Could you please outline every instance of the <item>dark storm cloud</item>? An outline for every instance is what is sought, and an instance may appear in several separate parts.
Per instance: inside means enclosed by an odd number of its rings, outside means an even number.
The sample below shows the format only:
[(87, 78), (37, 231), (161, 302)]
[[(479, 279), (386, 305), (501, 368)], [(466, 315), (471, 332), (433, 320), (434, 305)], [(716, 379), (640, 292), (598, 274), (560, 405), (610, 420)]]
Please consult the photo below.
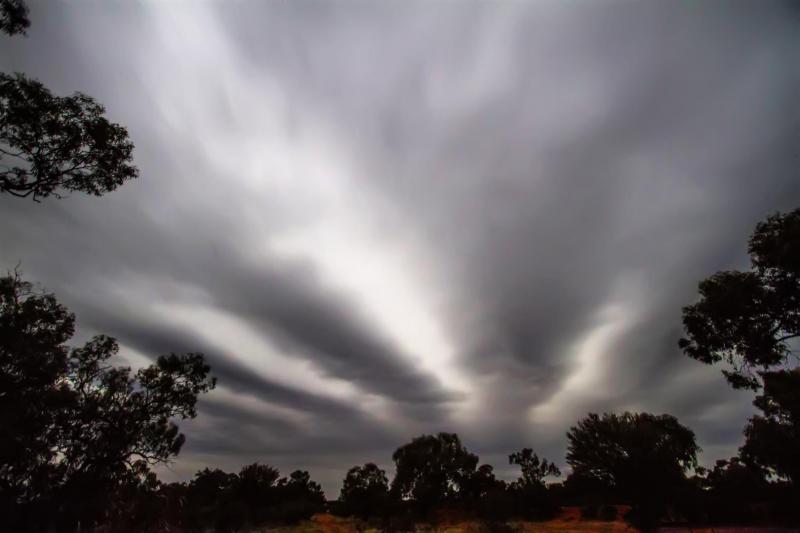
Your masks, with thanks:
[[(139, 353), (206, 350), (224, 387), (273, 405), (259, 426), (259, 409), (209, 396), (203, 416), (187, 425), (186, 453), (176, 467), (183, 476), (203, 461), (234, 467), (252, 459), (316, 467), (331, 494), (348, 463), (389, 458), (392, 447), (421, 431), (454, 430), (498, 468), (512, 449), (532, 444), (552, 460), (563, 458), (564, 430), (587, 411), (635, 409), (674, 413), (697, 432), (708, 462), (735, 451), (750, 408), (748, 396), (729, 389), (716, 368), (705, 367), (679, 354), (680, 308), (694, 299), (698, 280), (719, 269), (746, 267), (745, 240), (756, 222), (772, 211), (794, 208), (800, 199), (797, 89), (800, 85), (800, 18), (787, 2), (619, 3), (237, 3), (221, 5), (87, 3), (34, 6), (29, 39), (2, 42), (11, 51), (1, 65), (30, 72), (61, 93), (81, 89), (98, 98), (131, 131), (142, 178), (101, 199), (76, 197), (39, 206), (0, 198), (2, 266), (22, 261), (25, 272), (59, 294), (77, 313), (82, 330), (108, 332)], [(258, 358), (234, 336), (198, 337), (203, 322), (162, 324), (170, 307), (221, 312), (287, 357), (310, 362), (327, 392), (283, 383), (282, 367), (268, 358), (255, 374)], [(416, 320), (442, 333), (444, 344), (406, 326)], [(386, 295), (395, 286), (419, 307), (399, 306)], [(341, 381), (355, 385), (357, 396), (334, 396)], [(412, 259), (398, 269), (388, 250)], [(304, 413), (305, 420), (284, 416), (280, 407)], [(373, 396), (391, 404), (366, 407)]]

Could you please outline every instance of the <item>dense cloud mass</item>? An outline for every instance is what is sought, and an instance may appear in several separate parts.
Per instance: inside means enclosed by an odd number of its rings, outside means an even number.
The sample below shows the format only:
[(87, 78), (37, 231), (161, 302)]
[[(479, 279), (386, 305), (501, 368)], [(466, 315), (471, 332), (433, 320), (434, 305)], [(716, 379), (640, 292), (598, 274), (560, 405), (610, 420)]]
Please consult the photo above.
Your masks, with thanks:
[(370, 460), (387, 465), (393, 449), (421, 432), (456, 431), (468, 446), (507, 475), (506, 454), (527, 445), (562, 465), (566, 429), (587, 412), (631, 409), (671, 413), (697, 432), (705, 464), (736, 452), (753, 396), (729, 388), (720, 373), (680, 354), (680, 308), (695, 298), (697, 281), (719, 269), (746, 267), (745, 238), (766, 214), (800, 205), (799, 160), (800, 12), (788, 2), (700, 3), (561, 2), (515, 3), (395, 2), (391, 3), (185, 2), (32, 2), (28, 38), (3, 38), (0, 69), (25, 71), (61, 95), (83, 90), (107, 106), (109, 118), (129, 128), (141, 177), (103, 198), (73, 197), (36, 203), (0, 196), (0, 266), (41, 282), (76, 313), (82, 338), (100, 331), (119, 338), (122, 358), (136, 366), (166, 351), (204, 351), (221, 385), (201, 401), (199, 418), (183, 425), (188, 443), (164, 479), (187, 479), (201, 464), (231, 469), (256, 460), (287, 470), (306, 467), (335, 496), (347, 467)]

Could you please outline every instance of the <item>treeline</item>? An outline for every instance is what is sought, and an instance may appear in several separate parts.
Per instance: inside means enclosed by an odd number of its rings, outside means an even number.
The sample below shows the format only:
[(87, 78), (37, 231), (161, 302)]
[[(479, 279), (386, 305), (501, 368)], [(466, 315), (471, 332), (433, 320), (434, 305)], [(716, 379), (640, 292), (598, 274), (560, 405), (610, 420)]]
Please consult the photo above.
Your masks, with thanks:
[[(246, 466), (237, 474), (205, 469), (187, 483), (162, 484), (149, 491), (131, 494), (123, 512), (98, 529), (112, 531), (209, 531), (232, 532), (295, 523), (323, 511), (360, 520), (364, 526), (384, 531), (412, 531), (419, 523), (435, 523), (442, 515), (478, 521), (489, 530), (511, 530), (509, 522), (546, 520), (556, 517), (563, 506), (581, 507), (581, 519), (607, 521), (623, 519), (642, 531), (654, 530), (660, 523), (687, 524), (747, 524), (796, 525), (800, 516), (797, 507), (798, 492), (790, 483), (765, 479), (763, 473), (735, 459), (720, 462), (711, 470), (696, 467), (692, 476), (685, 475), (694, 461), (697, 450), (692, 433), (668, 415), (628, 414), (590, 415), (571, 429), (568, 460), (574, 471), (562, 482), (545, 483), (545, 476), (558, 476), (558, 468), (526, 448), (509, 456), (509, 463), (521, 466), (520, 478), (509, 483), (495, 477), (492, 466), (479, 463), (478, 456), (468, 451), (455, 434), (420, 435), (394, 453), (396, 472), (390, 484), (385, 471), (373, 463), (352, 467), (346, 474), (339, 498), (326, 502), (319, 485), (311, 481), (307, 472), (297, 471), (282, 479), (276, 469), (259, 463)], [(585, 448), (586, 440), (616, 425), (623, 428), (614, 441), (590, 442), (592, 449)], [(685, 461), (670, 453), (681, 437), (688, 437)], [(643, 433), (652, 435), (653, 440), (637, 438)], [(594, 452), (600, 448), (610, 452), (599, 456)]]

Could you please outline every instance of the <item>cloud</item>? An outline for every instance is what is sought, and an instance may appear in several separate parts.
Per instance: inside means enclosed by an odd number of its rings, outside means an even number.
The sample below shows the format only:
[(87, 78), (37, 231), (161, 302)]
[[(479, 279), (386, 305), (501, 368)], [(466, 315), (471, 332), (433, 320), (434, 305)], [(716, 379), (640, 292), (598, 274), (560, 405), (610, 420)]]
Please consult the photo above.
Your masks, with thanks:
[(61, 94), (82, 89), (107, 105), (109, 116), (130, 128), (142, 177), (105, 197), (30, 204), (0, 196), (0, 267), (11, 268), (20, 261), (27, 277), (41, 282), (77, 313), (81, 339), (99, 331), (118, 337), (130, 362), (170, 351), (204, 351), (220, 379), (220, 390), (202, 401), (199, 419), (186, 423), (187, 448), (167, 476), (186, 478), (201, 464), (236, 468), (255, 459), (287, 468), (310, 468), (332, 496), (348, 466), (368, 460), (387, 462), (393, 448), (420, 432), (459, 431), (469, 446), (500, 468), (510, 450), (532, 445), (547, 458), (562, 461), (566, 429), (588, 411), (633, 409), (673, 413), (697, 432), (707, 463), (735, 451), (751, 405), (747, 396), (729, 389), (717, 371), (679, 354), (680, 308), (695, 299), (697, 281), (719, 269), (746, 267), (745, 240), (757, 221), (775, 210), (795, 208), (799, 198), (796, 103), (798, 14), (782, 3), (606, 4), (521, 3), (273, 4), (239, 2), (228, 5), (167, 3), (34, 5), (29, 38), (8, 40), (0, 68), (28, 72)]

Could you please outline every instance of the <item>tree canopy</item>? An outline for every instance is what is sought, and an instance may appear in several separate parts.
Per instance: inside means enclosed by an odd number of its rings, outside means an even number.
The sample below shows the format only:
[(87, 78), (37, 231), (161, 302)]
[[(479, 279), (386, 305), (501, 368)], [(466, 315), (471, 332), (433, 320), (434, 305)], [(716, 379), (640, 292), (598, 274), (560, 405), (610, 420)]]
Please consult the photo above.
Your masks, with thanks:
[(133, 145), (125, 128), (108, 120), (104, 115), (106, 109), (89, 96), (79, 93), (66, 97), (55, 96), (38, 81), (30, 79), (21, 74), (12, 75), (0, 73), (0, 166), (0, 191), (19, 197), (30, 197), (36, 200), (50, 196), (60, 197), (65, 191), (79, 191), (98, 196), (113, 190), (124, 182), (137, 176), (138, 170), (132, 163)]
[(679, 341), (679, 345), (688, 356), (708, 364), (724, 361), (731, 365), (731, 370), (722, 370), (728, 380), (734, 387), (757, 390), (762, 384), (758, 373), (796, 361), (790, 342), (800, 335), (800, 208), (786, 214), (776, 213), (758, 224), (749, 241), (750, 271), (725, 271), (717, 273), (699, 283), (700, 301), (683, 308), (683, 323), (687, 336)]
[(727, 362), (733, 370), (722, 370), (733, 388), (746, 388), (761, 392), (753, 402), (762, 413), (751, 418), (744, 430), (746, 441), (740, 452), (744, 462), (764, 469), (773, 475), (789, 479), (796, 485), (800, 479), (800, 367), (798, 363), (796, 340), (800, 335), (800, 208), (787, 213), (777, 213), (758, 223), (748, 245), (751, 267), (747, 272), (731, 271), (719, 272), (700, 283), (700, 301), (683, 309), (683, 317), (687, 338), (681, 339), (680, 344), (686, 354), (707, 364)]
[(344, 480), (339, 499), (347, 513), (365, 517), (381, 514), (385, 509), (389, 494), (388, 480), (385, 471), (373, 463), (367, 463), (362, 466), (355, 466), (349, 469)]
[(66, 345), (74, 332), (74, 316), (50, 294), (36, 289), (17, 275), (0, 277), (0, 391), (0, 497), (0, 504), (6, 512), (34, 507), (45, 501), (56, 502), (54, 514), (66, 520), (93, 520), (98, 512), (106, 512), (107, 497), (120, 486), (154, 482), (151, 467), (178, 454), (185, 440), (174, 420), (196, 417), (197, 396), (212, 389), (215, 383), (201, 354), (167, 355), (159, 357), (154, 364), (132, 373), (131, 368), (111, 366), (110, 359), (119, 351), (115, 339), (100, 334), (76, 349)]
[(664, 506), (671, 493), (685, 481), (685, 472), (696, 466), (698, 449), (693, 432), (679, 423), (674, 416), (626, 412), (622, 414), (590, 414), (567, 432), (568, 444), (566, 460), (572, 468), (575, 475), (594, 480), (613, 489), (634, 504), (635, 520), (640, 527), (647, 529), (655, 525), (663, 512)]
[(406, 499), (411, 499), (423, 506), (433, 507), (449, 500), (456, 500), (461, 489), (475, 472), (478, 462), (478, 456), (467, 451), (455, 433), (439, 433), (435, 435), (423, 435), (414, 439), (409, 443), (397, 449), (392, 457), (396, 465), (396, 473), (392, 483), (392, 491), (400, 497)]
[(0, 0), (0, 30), (8, 35), (25, 34), (27, 29), (31, 25), (28, 18), (29, 10), (26, 4), (23, 0)]
[(763, 373), (763, 393), (755, 398), (754, 404), (761, 410), (762, 414), (753, 416), (744, 430), (746, 441), (741, 450), (744, 459), (767, 470), (773, 475), (784, 476), (797, 485), (800, 481), (800, 368), (789, 370)]
[(693, 432), (679, 423), (672, 415), (654, 415), (647, 413), (626, 413), (620, 414), (590, 414), (567, 432), (568, 441), (567, 462), (576, 473), (595, 478), (611, 486), (628, 487), (634, 492), (656, 480), (667, 482), (682, 478), (685, 472), (697, 464), (696, 454), (699, 450)]
[(514, 464), (520, 466), (521, 470), (521, 476), (517, 483), (521, 486), (544, 486), (544, 479), (549, 476), (560, 476), (560, 471), (555, 464), (548, 462), (545, 458), (540, 459), (536, 453), (530, 448), (524, 448), (520, 451), (509, 454), (509, 464)]

